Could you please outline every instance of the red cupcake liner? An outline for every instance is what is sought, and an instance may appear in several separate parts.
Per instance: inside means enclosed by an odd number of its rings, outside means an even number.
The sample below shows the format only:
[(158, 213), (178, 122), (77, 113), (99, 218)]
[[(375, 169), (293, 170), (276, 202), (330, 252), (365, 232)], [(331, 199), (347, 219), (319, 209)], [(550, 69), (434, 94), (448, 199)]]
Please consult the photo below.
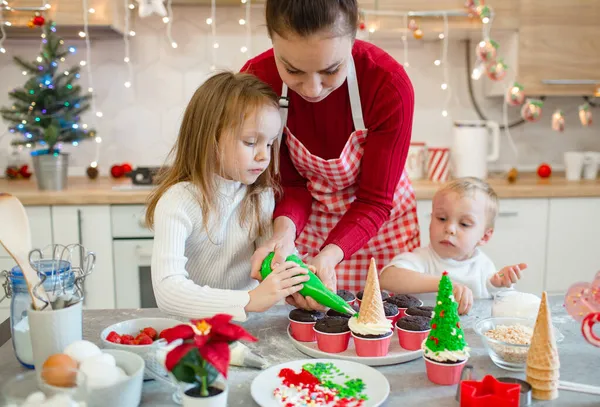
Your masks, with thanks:
[(316, 322), (300, 322), (292, 320), (288, 318), (290, 321), (290, 330), (292, 337), (298, 341), (303, 342), (316, 342), (316, 335), (314, 329), (313, 329)]
[(399, 312), (392, 316), (386, 316), (386, 320), (387, 318), (392, 324), (392, 331), (394, 330), (396, 326), (395, 324), (398, 318)]
[(402, 329), (396, 326), (398, 335), (399, 341), (400, 346), (404, 349), (412, 351), (419, 350), (422, 348), (422, 344), (429, 334), (430, 330), (424, 331), (410, 331)]
[(357, 356), (364, 357), (381, 357), (386, 356), (389, 352), (392, 334), (382, 338), (363, 338), (359, 337), (352, 333), (353, 338), (356, 352)]
[(436, 362), (424, 357), (425, 360), (428, 379), (432, 382), (439, 385), (454, 385), (459, 383), (464, 365), (466, 364), (467, 360), (465, 360), (455, 364), (444, 364)]
[(320, 350), (324, 352), (331, 353), (340, 353), (346, 351), (348, 347), (351, 335), (350, 331), (339, 333), (326, 333), (318, 331), (313, 328), (316, 335), (317, 345)]

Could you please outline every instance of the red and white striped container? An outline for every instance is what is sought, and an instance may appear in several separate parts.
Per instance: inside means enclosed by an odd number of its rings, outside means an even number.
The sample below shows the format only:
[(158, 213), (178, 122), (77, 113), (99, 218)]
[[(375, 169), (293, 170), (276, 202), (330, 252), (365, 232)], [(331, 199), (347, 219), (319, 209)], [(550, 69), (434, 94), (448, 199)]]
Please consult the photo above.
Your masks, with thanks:
[(443, 182), (447, 181), (449, 174), (449, 167), (450, 149), (442, 147), (428, 147), (428, 154), (427, 166), (428, 174), (428, 179), (435, 182)]

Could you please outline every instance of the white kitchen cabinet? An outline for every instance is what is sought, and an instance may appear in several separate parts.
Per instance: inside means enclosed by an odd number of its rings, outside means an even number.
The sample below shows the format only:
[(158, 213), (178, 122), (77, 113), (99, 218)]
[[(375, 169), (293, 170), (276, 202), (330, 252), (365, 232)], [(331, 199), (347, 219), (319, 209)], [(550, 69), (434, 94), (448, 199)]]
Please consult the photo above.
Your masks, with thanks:
[[(111, 309), (115, 307), (115, 283), (113, 261), (112, 239), (110, 209), (109, 205), (87, 205), (83, 206), (52, 206), (52, 220), (54, 232), (54, 243), (66, 245), (78, 243), (96, 254), (96, 263), (93, 273), (86, 279), (85, 286), (86, 293), (84, 306), (89, 309)], [(74, 261), (80, 261), (76, 253)]]
[[(52, 244), (52, 227), (50, 207), (48, 206), (27, 206), (25, 208), (29, 221), (30, 229), (31, 233), (32, 247), (41, 249)], [(10, 258), (12, 259), (6, 250), (0, 245), (0, 258)]]
[[(545, 245), (547, 232), (548, 206), (548, 199), (503, 199), (500, 203), (500, 209), (496, 221), (494, 234), (489, 243), (482, 248), (499, 269), (505, 266), (520, 263), (528, 263), (528, 268), (516, 287), (520, 291), (539, 294), (543, 290), (546, 255)], [(417, 211), (421, 236), (421, 243), (424, 247), (429, 244), (429, 224), (431, 220), (431, 200), (418, 200), (417, 205)]]
[(595, 274), (600, 268), (600, 256), (598, 246), (598, 232), (600, 228), (600, 198), (570, 198), (566, 199), (550, 199), (547, 256), (546, 289), (551, 293), (565, 293), (572, 284), (581, 281), (590, 283)]

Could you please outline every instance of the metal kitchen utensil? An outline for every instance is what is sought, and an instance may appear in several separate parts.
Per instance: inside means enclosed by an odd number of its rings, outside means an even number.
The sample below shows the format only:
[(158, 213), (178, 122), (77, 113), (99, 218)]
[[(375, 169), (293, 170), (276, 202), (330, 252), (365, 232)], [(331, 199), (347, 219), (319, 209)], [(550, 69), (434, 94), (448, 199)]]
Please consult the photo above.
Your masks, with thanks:
[(531, 385), (527, 382), (516, 378), (508, 377), (498, 377), (497, 380), (504, 383), (519, 384), (520, 386), (520, 396), (519, 407), (525, 407), (531, 405), (532, 399), (532, 389)]
[(473, 371), (474, 369), (472, 365), (465, 365), (461, 373), (461, 377), (458, 384), (455, 397), (456, 398), (454, 399), (460, 403), (460, 397), (461, 385), (462, 381), (467, 380), (474, 380), (474, 376)]
[[(29, 255), (29, 263), (35, 269), (37, 265), (41, 264), (41, 260), (50, 260), (52, 265), (56, 265), (56, 270), (50, 270), (57, 273), (64, 264), (70, 265), (70, 270), (74, 276), (74, 281), (64, 278), (59, 278), (53, 279), (54, 284), (51, 290), (52, 294), (49, 298), (49, 304), (55, 309), (65, 308), (83, 300), (85, 296), (85, 291), (84, 284), (85, 280), (91, 273), (95, 266), (96, 257), (95, 253), (87, 251), (82, 245), (78, 244), (64, 245), (57, 244), (46, 247), (43, 250), (37, 249), (32, 250)], [(36, 297), (38, 293), (38, 288), (42, 286), (47, 277), (44, 273), (41, 273), (42, 281), (32, 290)], [(72, 283), (76, 290), (68, 288)], [(51, 271), (50, 276), (54, 275)]]
[[(32, 247), (31, 238), (31, 234), (28, 217), (23, 206), (19, 200), (10, 194), (0, 193), (0, 229), (0, 243), (17, 263), (21, 269), (30, 295), (32, 299), (32, 305), (34, 309), (43, 309), (47, 308), (49, 304), (49, 300), (43, 286), (40, 286), (40, 278), (37, 273), (30, 265), (27, 260)], [(39, 286), (37, 297), (33, 291), (35, 286)]]

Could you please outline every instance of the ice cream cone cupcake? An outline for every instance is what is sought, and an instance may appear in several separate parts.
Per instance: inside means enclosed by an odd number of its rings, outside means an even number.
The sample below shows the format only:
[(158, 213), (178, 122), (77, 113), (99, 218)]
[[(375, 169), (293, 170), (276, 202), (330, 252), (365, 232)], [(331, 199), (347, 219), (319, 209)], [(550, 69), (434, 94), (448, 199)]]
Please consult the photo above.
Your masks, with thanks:
[(558, 383), (560, 363), (556, 341), (551, 320), (551, 313), (548, 305), (546, 292), (543, 292), (542, 298), (536, 321), (526, 364), (526, 371), (527, 381), (531, 384), (533, 389), (532, 394), (533, 397), (540, 400), (552, 400), (558, 398)]
[(379, 277), (374, 259), (371, 260), (363, 296), (358, 314), (350, 318), (348, 324), (353, 336), (357, 354), (359, 356), (384, 356), (388, 354), (392, 333), (392, 322), (386, 317), (379, 282)]

